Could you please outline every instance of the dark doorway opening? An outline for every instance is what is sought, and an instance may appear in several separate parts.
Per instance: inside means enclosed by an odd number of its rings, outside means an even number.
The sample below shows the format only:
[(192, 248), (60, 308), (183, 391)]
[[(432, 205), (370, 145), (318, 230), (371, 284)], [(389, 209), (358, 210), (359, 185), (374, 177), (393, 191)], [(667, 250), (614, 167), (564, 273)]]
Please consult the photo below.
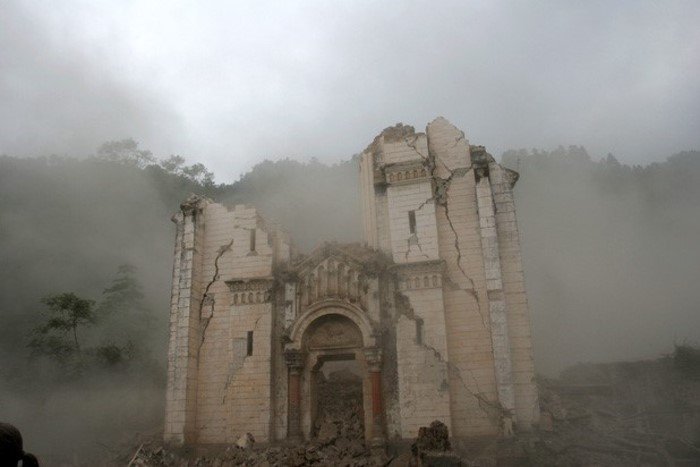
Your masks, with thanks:
[(361, 365), (354, 358), (353, 354), (336, 356), (332, 359), (323, 361), (315, 374), (313, 391), (315, 403), (313, 430), (313, 435), (321, 441), (330, 442), (337, 439), (364, 441), (363, 381)]

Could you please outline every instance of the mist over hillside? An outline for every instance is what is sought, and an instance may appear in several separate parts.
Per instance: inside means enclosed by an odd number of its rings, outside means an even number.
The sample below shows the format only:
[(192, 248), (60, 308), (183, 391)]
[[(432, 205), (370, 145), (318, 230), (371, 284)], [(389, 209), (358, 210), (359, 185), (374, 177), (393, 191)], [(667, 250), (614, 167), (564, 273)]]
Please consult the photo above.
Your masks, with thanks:
[[(0, 412), (3, 418), (22, 426), (36, 453), (69, 458), (79, 452), (82, 460), (105, 454), (105, 446), (138, 430), (157, 430), (162, 422), (170, 287), (174, 234), (170, 216), (191, 191), (227, 204), (251, 204), (290, 233), (299, 250), (306, 251), (325, 240), (360, 241), (357, 164), (355, 159), (328, 166), (313, 160), (305, 163), (289, 160), (263, 162), (232, 185), (216, 185), (155, 164), (133, 165), (120, 160), (55, 158), (16, 158), (5, 156), (0, 158), (0, 306), (4, 324), (0, 329)], [(620, 165), (611, 155), (598, 161), (579, 146), (548, 151), (522, 150), (505, 152), (502, 162), (522, 174), (515, 188), (526, 278), (531, 308), (537, 371), (552, 374), (579, 361), (606, 361), (652, 357), (672, 350), (674, 342), (697, 343), (700, 339), (700, 293), (693, 280), (700, 276), (700, 203), (700, 152), (685, 152), (645, 167)], [(85, 346), (112, 346), (120, 351), (118, 364), (84, 363), (76, 373), (64, 372), (51, 358), (30, 358), (29, 344), (35, 328), (43, 322), (46, 309), (41, 297), (68, 291), (96, 301), (98, 307), (105, 302), (106, 290), (119, 281), (119, 266), (126, 264), (134, 266), (133, 278), (142, 290), (138, 314), (128, 311), (99, 319), (95, 325), (80, 332)], [(129, 340), (115, 329), (134, 329)]]
[(649, 358), (671, 351), (674, 343), (697, 343), (700, 339), (700, 296), (694, 282), (700, 275), (700, 251), (697, 247), (700, 229), (700, 152), (690, 151), (671, 156), (664, 162), (632, 167), (620, 164), (611, 154), (595, 162), (582, 147), (573, 147), (548, 151), (508, 151), (503, 156), (504, 164), (519, 171), (520, 179), (515, 189), (526, 282), (533, 326), (536, 366), (539, 372), (552, 374), (576, 362), (601, 362)]

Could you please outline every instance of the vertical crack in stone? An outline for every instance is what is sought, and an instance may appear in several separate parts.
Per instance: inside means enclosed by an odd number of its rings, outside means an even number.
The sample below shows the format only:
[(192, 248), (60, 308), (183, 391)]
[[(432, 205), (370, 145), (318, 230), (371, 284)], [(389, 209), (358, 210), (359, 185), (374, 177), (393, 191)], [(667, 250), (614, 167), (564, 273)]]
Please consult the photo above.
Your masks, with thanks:
[[(219, 261), (224, 254), (231, 249), (234, 239), (232, 239), (229, 243), (220, 247), (214, 262), (215, 271), (212, 278), (205, 288), (200, 302), (199, 311), (200, 321), (202, 318), (202, 312), (206, 303), (210, 304), (211, 308), (211, 312), (209, 316), (204, 319), (201, 331), (201, 338), (199, 346), (200, 351), (206, 336), (206, 331), (213, 316), (215, 303), (214, 298), (208, 295), (211, 287), (219, 278)], [(199, 352), (197, 357), (199, 359)]]
[[(222, 390), (223, 392), (222, 398), (221, 405), (225, 405), (228, 393), (228, 389), (233, 380), (237, 371), (242, 367), (245, 360), (245, 356), (237, 359), (235, 355), (234, 356), (233, 362), (229, 365), (229, 369), (226, 382)], [(263, 315), (261, 314), (256, 320), (253, 326), (253, 331), (254, 333), (257, 329), (258, 324)], [(243, 338), (236, 338), (239, 340), (246, 340)]]
[[(508, 415), (508, 411), (497, 401), (489, 400), (484, 394), (479, 387), (478, 381), (470, 369), (465, 369), (476, 388), (476, 393), (472, 390), (464, 379), (461, 369), (444, 358), (438, 350), (424, 342), (417, 344), (432, 353), (437, 360), (442, 363), (458, 377), (462, 386), (468, 394), (475, 398), (480, 409), (488, 417), (500, 423), (504, 417)], [(415, 313), (408, 297), (401, 292), (395, 291), (396, 308), (399, 314), (415, 322), (419, 320)], [(394, 324), (395, 326), (398, 321), (398, 317)]]
[(457, 285), (458, 288), (473, 296), (477, 304), (477, 310), (480, 316), (484, 328), (488, 329), (487, 323), (481, 305), (481, 301), (477, 293), (474, 281), (466, 272), (462, 264), (462, 254), (460, 244), (460, 238), (457, 230), (454, 225), (450, 216), (449, 205), (449, 191), (454, 175), (460, 176), (465, 174), (467, 169), (461, 169), (451, 170), (445, 166), (450, 173), (449, 177), (445, 179), (441, 178), (436, 175), (433, 176), (437, 183), (436, 192), (436, 200), (437, 204), (443, 207), (448, 224), (454, 236), (454, 245), (457, 252), (457, 258), (456, 262), (458, 268), (464, 277), (471, 285), (471, 290)]

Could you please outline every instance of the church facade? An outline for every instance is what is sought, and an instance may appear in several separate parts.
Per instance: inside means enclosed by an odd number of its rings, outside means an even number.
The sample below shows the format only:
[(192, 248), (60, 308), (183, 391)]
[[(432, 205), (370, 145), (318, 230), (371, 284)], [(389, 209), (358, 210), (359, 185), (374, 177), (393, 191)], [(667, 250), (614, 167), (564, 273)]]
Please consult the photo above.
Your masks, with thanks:
[(368, 445), (381, 448), (388, 440), (416, 438), (418, 428), (440, 419), (457, 438), (509, 434), (514, 430), (526, 430), (538, 420), (539, 414), (528, 309), (513, 196), (517, 173), (500, 166), (481, 146), (470, 146), (463, 133), (443, 118), (437, 118), (422, 133), (402, 124), (385, 129), (360, 156), (363, 244), (323, 244), (307, 255), (297, 254), (285, 232), (266, 222), (254, 208), (241, 205), (229, 208), (202, 197), (191, 196), (173, 218), (176, 226), (164, 440), (184, 444), (229, 444), (246, 432), (263, 442), (309, 439), (316, 435), (326, 399), (319, 392), (328, 368), (346, 363), (356, 371), (363, 431)]

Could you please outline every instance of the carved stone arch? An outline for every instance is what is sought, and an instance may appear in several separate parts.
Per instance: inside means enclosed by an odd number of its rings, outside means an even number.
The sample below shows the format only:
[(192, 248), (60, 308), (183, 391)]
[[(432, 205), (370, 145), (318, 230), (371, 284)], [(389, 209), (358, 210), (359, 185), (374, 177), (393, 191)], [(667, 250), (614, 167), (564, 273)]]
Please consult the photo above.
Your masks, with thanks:
[(362, 335), (362, 342), (364, 347), (375, 347), (376, 341), (371, 323), (365, 312), (360, 308), (339, 300), (325, 300), (310, 307), (298, 318), (292, 326), (289, 332), (289, 337), (291, 341), (287, 346), (289, 348), (301, 349), (304, 334), (311, 324), (319, 318), (329, 315), (339, 315), (350, 319), (358, 328)]

